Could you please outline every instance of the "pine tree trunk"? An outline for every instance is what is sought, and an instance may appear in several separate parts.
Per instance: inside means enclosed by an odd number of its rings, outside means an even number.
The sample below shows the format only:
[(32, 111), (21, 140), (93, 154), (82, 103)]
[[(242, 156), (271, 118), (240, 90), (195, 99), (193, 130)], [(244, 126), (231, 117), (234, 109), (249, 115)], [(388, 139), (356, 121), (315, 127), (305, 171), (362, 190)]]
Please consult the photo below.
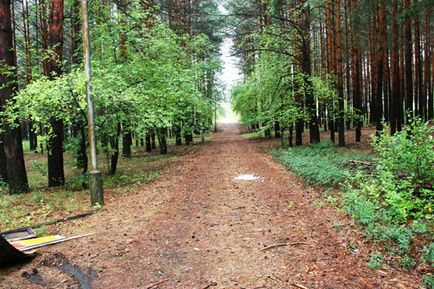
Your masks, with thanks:
[(427, 107), (426, 120), (430, 120), (434, 118), (433, 111), (434, 105), (433, 101), (432, 80), (431, 68), (432, 54), (431, 29), (430, 31), (432, 9), (431, 7), (427, 7), (424, 13), (424, 28), (425, 44), (425, 48), (424, 55), (425, 53), (424, 64), (424, 87), (425, 97), (427, 97)]
[[(352, 33), (351, 40), (352, 44), (351, 48), (352, 60), (353, 64), (352, 67), (353, 72), (352, 75), (352, 84), (353, 102), (355, 113), (356, 118), (355, 123), (356, 130), (355, 131), (355, 136), (356, 142), (361, 142), (362, 117), (363, 117), (362, 110), (361, 85), (360, 81), (361, 79), (360, 51), (360, 42), (359, 25), (353, 22), (351, 27)], [(354, 12), (357, 8), (358, 2), (357, 0), (352, 0), (352, 9)]]
[(301, 18), (301, 26), (303, 30), (304, 34), (304, 41), (302, 44), (302, 49), (301, 53), (302, 61), (302, 70), (304, 77), (304, 81), (306, 104), (307, 110), (309, 117), (309, 122), (310, 144), (320, 143), (320, 137), (318, 120), (316, 103), (314, 97), (313, 91), (313, 87), (310, 79), (311, 73), (310, 32), (311, 17), (309, 12), (310, 6), (305, 4)]
[(400, 108), (400, 95), (399, 62), (399, 48), (398, 37), (395, 36), (398, 35), (398, 26), (397, 22), (398, 8), (397, 0), (392, 0), (392, 35), (395, 37), (392, 37), (391, 63), (391, 73), (392, 79), (390, 103), (390, 115), (389, 117), (390, 121), (391, 133), (392, 135), (396, 133), (398, 128), (398, 122), (400, 122), (400, 116), (399, 118)]
[[(53, 79), (62, 73), (61, 63), (62, 61), (63, 36), (64, 5), (63, 0), (51, 0), (50, 20), (48, 38), (49, 47), (53, 52), (50, 58), (46, 60), (47, 70), (46, 75), (49, 79)], [(63, 144), (64, 125), (63, 121), (55, 118), (52, 118), (50, 122), (53, 133), (48, 142), (49, 149), (48, 158), (48, 183), (50, 187), (63, 185), (65, 181), (64, 176)]]
[[(0, 153), (0, 160), (5, 159), (6, 169), (7, 173), (2, 172), (3, 177), (6, 177), (9, 187), (10, 194), (24, 193), (28, 191), (28, 182), (25, 167), (20, 124), (19, 122), (11, 124), (4, 120), (3, 124), (4, 132), (3, 136), (4, 138), (4, 154)], [(13, 46), (13, 34), (12, 25), (11, 4), (11, 0), (0, 0), (0, 26), (0, 68), (8, 70), (15, 66), (16, 62)], [(13, 95), (16, 90), (16, 70), (14, 70), (7, 74), (4, 73), (0, 74), (0, 109), (2, 109), (8, 101), (13, 101)], [(1, 170), (5, 170), (3, 164)]]
[(377, 22), (378, 20), (378, 33), (377, 60), (376, 97), (373, 101), (375, 102), (375, 109), (374, 109), (376, 129), (378, 134), (382, 129), (383, 105), (383, 97), (384, 69), (384, 63), (385, 49), (387, 37), (385, 29), (386, 13), (384, 0), (379, 2)]
[[(7, 174), (6, 157), (4, 147), (4, 133), (0, 133), (0, 182), (7, 182)], [(0, 111), (2, 111), (1, 104), (0, 105)]]
[(336, 20), (336, 26), (335, 30), (336, 36), (336, 51), (337, 73), (337, 85), (339, 109), (338, 116), (338, 129), (339, 143), (338, 141), (339, 146), (345, 146), (345, 131), (344, 104), (343, 81), (343, 72), (342, 49), (342, 43), (341, 20), (341, 0), (335, 1), (336, 9), (336, 14), (335, 12)]
[[(415, 85), (414, 89), (415, 93), (414, 93), (416, 104), (416, 112), (423, 120), (425, 115), (426, 110), (425, 105), (425, 99), (423, 91), (423, 77), (422, 64), (421, 47), (420, 30), (420, 26), (419, 15), (414, 16), (414, 38), (415, 60)], [(419, 1), (414, 0), (414, 5)]]
[[(412, 47), (411, 24), (411, 20), (409, 17), (405, 20), (404, 26), (404, 30), (405, 62), (405, 77), (406, 99), (406, 114), (413, 115), (413, 101), (414, 103), (413, 94), (413, 87), (412, 66), (412, 62), (413, 54)], [(410, 0), (403, 0), (403, 6), (404, 12), (408, 12), (410, 4)]]
[[(327, 60), (327, 70), (329, 75), (333, 76), (335, 73), (335, 67), (334, 62), (335, 64), (334, 41), (334, 27), (332, 15), (333, 8), (331, 3), (326, 6), (326, 34), (327, 40), (326, 38)], [(329, 125), (330, 139), (333, 142), (335, 142), (335, 135), (334, 122), (333, 117), (334, 119), (334, 113), (332, 104), (331, 103), (327, 105), (327, 113)]]

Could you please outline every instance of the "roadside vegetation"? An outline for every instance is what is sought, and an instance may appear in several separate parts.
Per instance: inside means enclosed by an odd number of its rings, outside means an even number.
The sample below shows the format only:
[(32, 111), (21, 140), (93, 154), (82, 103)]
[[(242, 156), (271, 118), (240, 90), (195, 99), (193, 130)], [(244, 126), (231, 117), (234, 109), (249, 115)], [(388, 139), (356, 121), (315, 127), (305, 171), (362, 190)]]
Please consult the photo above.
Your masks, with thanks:
[(373, 153), (368, 153), (335, 147), (333, 143), (326, 141), (305, 147), (281, 148), (273, 151), (273, 156), (296, 174), (302, 177), (311, 184), (325, 187), (331, 204), (337, 205), (355, 220), (364, 230), (365, 237), (383, 249), (371, 255), (369, 267), (373, 269), (379, 269), (386, 263), (398, 264), (401, 268), (424, 270), (426, 274), (424, 280), (425, 288), (433, 288), (434, 280), (430, 270), (434, 264), (434, 229), (433, 225), (434, 175), (433, 165), (434, 161), (434, 142), (433, 135), (434, 129), (418, 120), (410, 123), (403, 131), (391, 136), (385, 130), (372, 140)]
[[(59, 218), (82, 213), (89, 210), (90, 197), (87, 186), (87, 175), (82, 173), (81, 169), (77, 164), (73, 151), (66, 151), (65, 156), (65, 176), (67, 180), (64, 187), (47, 188), (46, 184), (47, 168), (46, 170), (47, 155), (33, 152), (26, 149), (25, 154), (30, 187), (30, 192), (25, 194), (10, 195), (6, 183), (0, 183), (0, 230), (4, 231), (37, 224)], [(144, 148), (133, 146), (132, 156), (128, 158), (123, 157), (119, 159), (118, 171), (115, 175), (104, 174), (104, 186), (108, 203), (123, 196), (133, 193), (138, 186), (152, 182), (160, 178), (162, 170), (169, 164), (176, 160), (178, 156), (189, 152), (193, 147), (175, 147), (172, 139), (168, 139), (172, 152), (166, 155), (159, 155), (158, 150), (151, 153), (146, 152)], [(104, 161), (101, 166), (104, 172)], [(196, 138), (195, 143), (201, 140)], [(29, 147), (24, 144), (24, 148)], [(101, 160), (104, 155), (100, 155)]]

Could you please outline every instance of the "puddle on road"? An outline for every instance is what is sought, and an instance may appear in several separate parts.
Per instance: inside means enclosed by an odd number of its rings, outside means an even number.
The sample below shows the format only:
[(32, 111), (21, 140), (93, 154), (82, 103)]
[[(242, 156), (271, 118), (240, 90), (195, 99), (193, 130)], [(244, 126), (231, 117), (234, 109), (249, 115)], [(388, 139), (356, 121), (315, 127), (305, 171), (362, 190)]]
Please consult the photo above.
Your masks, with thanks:
[(233, 180), (242, 181), (248, 181), (263, 180), (264, 178), (265, 177), (258, 176), (254, 174), (243, 174), (238, 176)]

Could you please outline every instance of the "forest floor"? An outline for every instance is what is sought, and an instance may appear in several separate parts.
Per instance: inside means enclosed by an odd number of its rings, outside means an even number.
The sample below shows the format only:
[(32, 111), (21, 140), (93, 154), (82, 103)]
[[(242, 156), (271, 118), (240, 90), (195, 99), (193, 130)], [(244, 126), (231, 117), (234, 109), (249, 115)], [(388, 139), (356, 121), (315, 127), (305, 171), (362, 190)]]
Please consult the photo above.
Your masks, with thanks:
[[(0, 288), (184, 288), (189, 289), (224, 288), (420, 288), (421, 278), (412, 272), (393, 267), (372, 270), (368, 268), (369, 254), (374, 250), (363, 238), (357, 226), (346, 216), (331, 205), (317, 205), (322, 196), (321, 190), (308, 187), (303, 181), (289, 172), (266, 152), (277, 143), (264, 140), (240, 138), (242, 126), (224, 125), (211, 141), (176, 159), (164, 169), (161, 178), (151, 183), (134, 187), (130, 193), (108, 204), (95, 215), (48, 228), (68, 236), (95, 231), (93, 236), (74, 240), (39, 250), (37, 257), (28, 264), (0, 270)], [(253, 174), (261, 178), (251, 181), (234, 180), (242, 174)], [(280, 247), (268, 247), (276, 244), (288, 244)]]

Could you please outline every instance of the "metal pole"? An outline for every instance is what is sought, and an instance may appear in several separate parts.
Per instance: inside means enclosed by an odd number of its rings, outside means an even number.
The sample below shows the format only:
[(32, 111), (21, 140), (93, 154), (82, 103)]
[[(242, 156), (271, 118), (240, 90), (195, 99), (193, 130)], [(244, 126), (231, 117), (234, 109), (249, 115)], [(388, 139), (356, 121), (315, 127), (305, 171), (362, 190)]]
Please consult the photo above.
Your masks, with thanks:
[(92, 169), (89, 173), (89, 183), (91, 195), (91, 206), (99, 205), (101, 206), (104, 204), (103, 193), (102, 175), (98, 168), (95, 136), (94, 131), (94, 117), (93, 106), (91, 96), (91, 64), (89, 48), (88, 26), (87, 13), (87, 0), (81, 0), (82, 16), (82, 35), (84, 56), (84, 60), (86, 79), (86, 96), (88, 111), (87, 115), (88, 125), (88, 134), (90, 150)]

